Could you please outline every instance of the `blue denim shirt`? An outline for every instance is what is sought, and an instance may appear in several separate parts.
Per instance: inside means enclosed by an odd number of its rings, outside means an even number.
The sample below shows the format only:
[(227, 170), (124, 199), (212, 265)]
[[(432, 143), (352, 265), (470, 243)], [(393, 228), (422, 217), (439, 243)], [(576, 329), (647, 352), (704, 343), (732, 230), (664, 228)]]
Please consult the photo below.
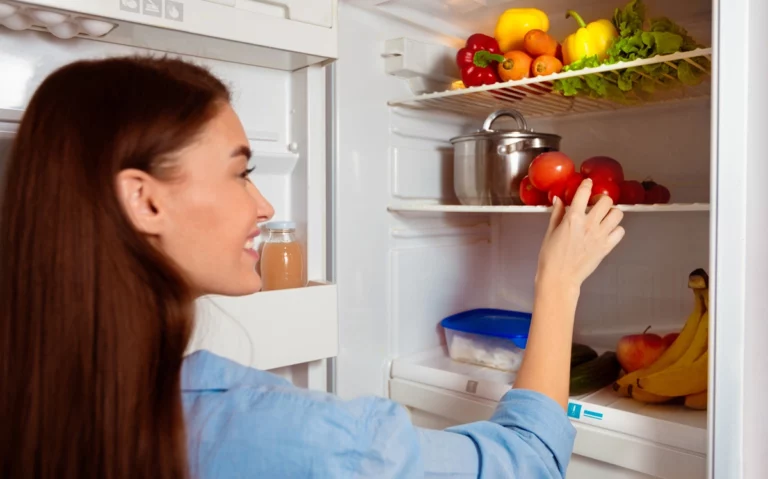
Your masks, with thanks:
[(394, 402), (379, 397), (344, 401), (332, 395), (300, 389), (276, 375), (242, 366), (206, 351), (199, 351), (185, 359), (182, 372), (183, 403), (188, 437), (188, 454), (192, 477), (203, 479), (270, 478), (477, 478), (510, 478), (531, 479), (564, 477), (575, 438), (575, 431), (561, 407), (544, 395), (524, 390), (511, 390), (501, 401), (491, 420), (458, 426), (444, 431), (425, 430), (413, 426), (405, 410)]

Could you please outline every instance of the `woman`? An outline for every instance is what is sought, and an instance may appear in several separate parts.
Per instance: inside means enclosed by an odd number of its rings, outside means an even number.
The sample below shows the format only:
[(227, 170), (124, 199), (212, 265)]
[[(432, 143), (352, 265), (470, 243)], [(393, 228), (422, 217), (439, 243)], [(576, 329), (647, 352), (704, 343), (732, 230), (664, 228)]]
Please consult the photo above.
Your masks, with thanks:
[(193, 326), (192, 300), (203, 294), (245, 295), (261, 289), (251, 248), (258, 224), (273, 216), (273, 209), (248, 179), (248, 143), (224, 85), (206, 70), (174, 59), (120, 59), (73, 63), (45, 79), (29, 104), (10, 155), (0, 213), (0, 464), (1, 477), (111, 478), (370, 477), (563, 477), (575, 434), (562, 409), (567, 405), (570, 344), (580, 285), (622, 238), (621, 215), (605, 198), (585, 214), (591, 184), (584, 182), (567, 214), (558, 200), (541, 249), (533, 321), (526, 357), (514, 389), (504, 398), (492, 420), (441, 431), (418, 430), (411, 425), (403, 409), (381, 398), (344, 402), (332, 396), (300, 390), (270, 374), (242, 367), (205, 351), (181, 360)]

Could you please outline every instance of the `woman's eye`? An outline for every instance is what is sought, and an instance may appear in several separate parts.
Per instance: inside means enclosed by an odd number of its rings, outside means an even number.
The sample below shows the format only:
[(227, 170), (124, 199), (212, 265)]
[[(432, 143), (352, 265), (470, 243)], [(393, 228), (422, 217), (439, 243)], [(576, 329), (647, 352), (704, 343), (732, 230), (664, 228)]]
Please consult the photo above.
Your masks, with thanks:
[(255, 168), (251, 167), (253, 168), (248, 168), (241, 173), (240, 176), (241, 178), (246, 179), (247, 179), (250, 174), (254, 171), (255, 171)]

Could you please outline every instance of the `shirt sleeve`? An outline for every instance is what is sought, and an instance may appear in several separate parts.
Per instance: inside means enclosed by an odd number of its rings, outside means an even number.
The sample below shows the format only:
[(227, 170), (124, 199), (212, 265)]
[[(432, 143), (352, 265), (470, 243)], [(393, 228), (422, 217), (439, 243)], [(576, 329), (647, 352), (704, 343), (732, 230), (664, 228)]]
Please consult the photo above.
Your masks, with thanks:
[(544, 396), (526, 391), (513, 390), (503, 398), (492, 420), (456, 427), (443, 432), (415, 428), (402, 407), (386, 399), (372, 398), (344, 401), (330, 395), (290, 387), (270, 386), (236, 388), (220, 394), (185, 394), (184, 401), (191, 474), (201, 479), (266, 477), (413, 478), (463, 477), (470, 478), (559, 478), (564, 476), (575, 433), (559, 406)]
[(476, 477), (487, 479), (502, 477), (513, 478), (564, 478), (573, 447), (576, 432), (561, 407), (547, 396), (531, 391), (513, 389), (503, 397), (491, 420), (453, 427), (445, 431), (421, 431), (421, 443), (426, 477)]

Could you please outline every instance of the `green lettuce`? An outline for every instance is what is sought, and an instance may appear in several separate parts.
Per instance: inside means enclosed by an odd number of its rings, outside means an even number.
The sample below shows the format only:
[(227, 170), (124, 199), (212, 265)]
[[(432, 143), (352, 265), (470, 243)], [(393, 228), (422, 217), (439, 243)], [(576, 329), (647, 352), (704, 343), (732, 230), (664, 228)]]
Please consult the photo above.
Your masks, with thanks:
[[(594, 75), (556, 80), (553, 88), (565, 96), (587, 95), (593, 98), (602, 98), (624, 103), (631, 103), (643, 98), (657, 90), (677, 86), (676, 78), (685, 85), (695, 86), (703, 80), (704, 74), (701, 69), (683, 60), (678, 62), (673, 66), (665, 63), (648, 65)], [(693, 50), (702, 47), (688, 33), (684, 28), (665, 17), (646, 20), (646, 7), (642, 0), (632, 0), (622, 8), (616, 8), (612, 21), (619, 35), (607, 52), (607, 57), (602, 64), (612, 64), (631, 61)], [(562, 71), (572, 71), (601, 65), (596, 57), (589, 57), (566, 66)], [(710, 65), (706, 59), (692, 59), (707, 70)]]

